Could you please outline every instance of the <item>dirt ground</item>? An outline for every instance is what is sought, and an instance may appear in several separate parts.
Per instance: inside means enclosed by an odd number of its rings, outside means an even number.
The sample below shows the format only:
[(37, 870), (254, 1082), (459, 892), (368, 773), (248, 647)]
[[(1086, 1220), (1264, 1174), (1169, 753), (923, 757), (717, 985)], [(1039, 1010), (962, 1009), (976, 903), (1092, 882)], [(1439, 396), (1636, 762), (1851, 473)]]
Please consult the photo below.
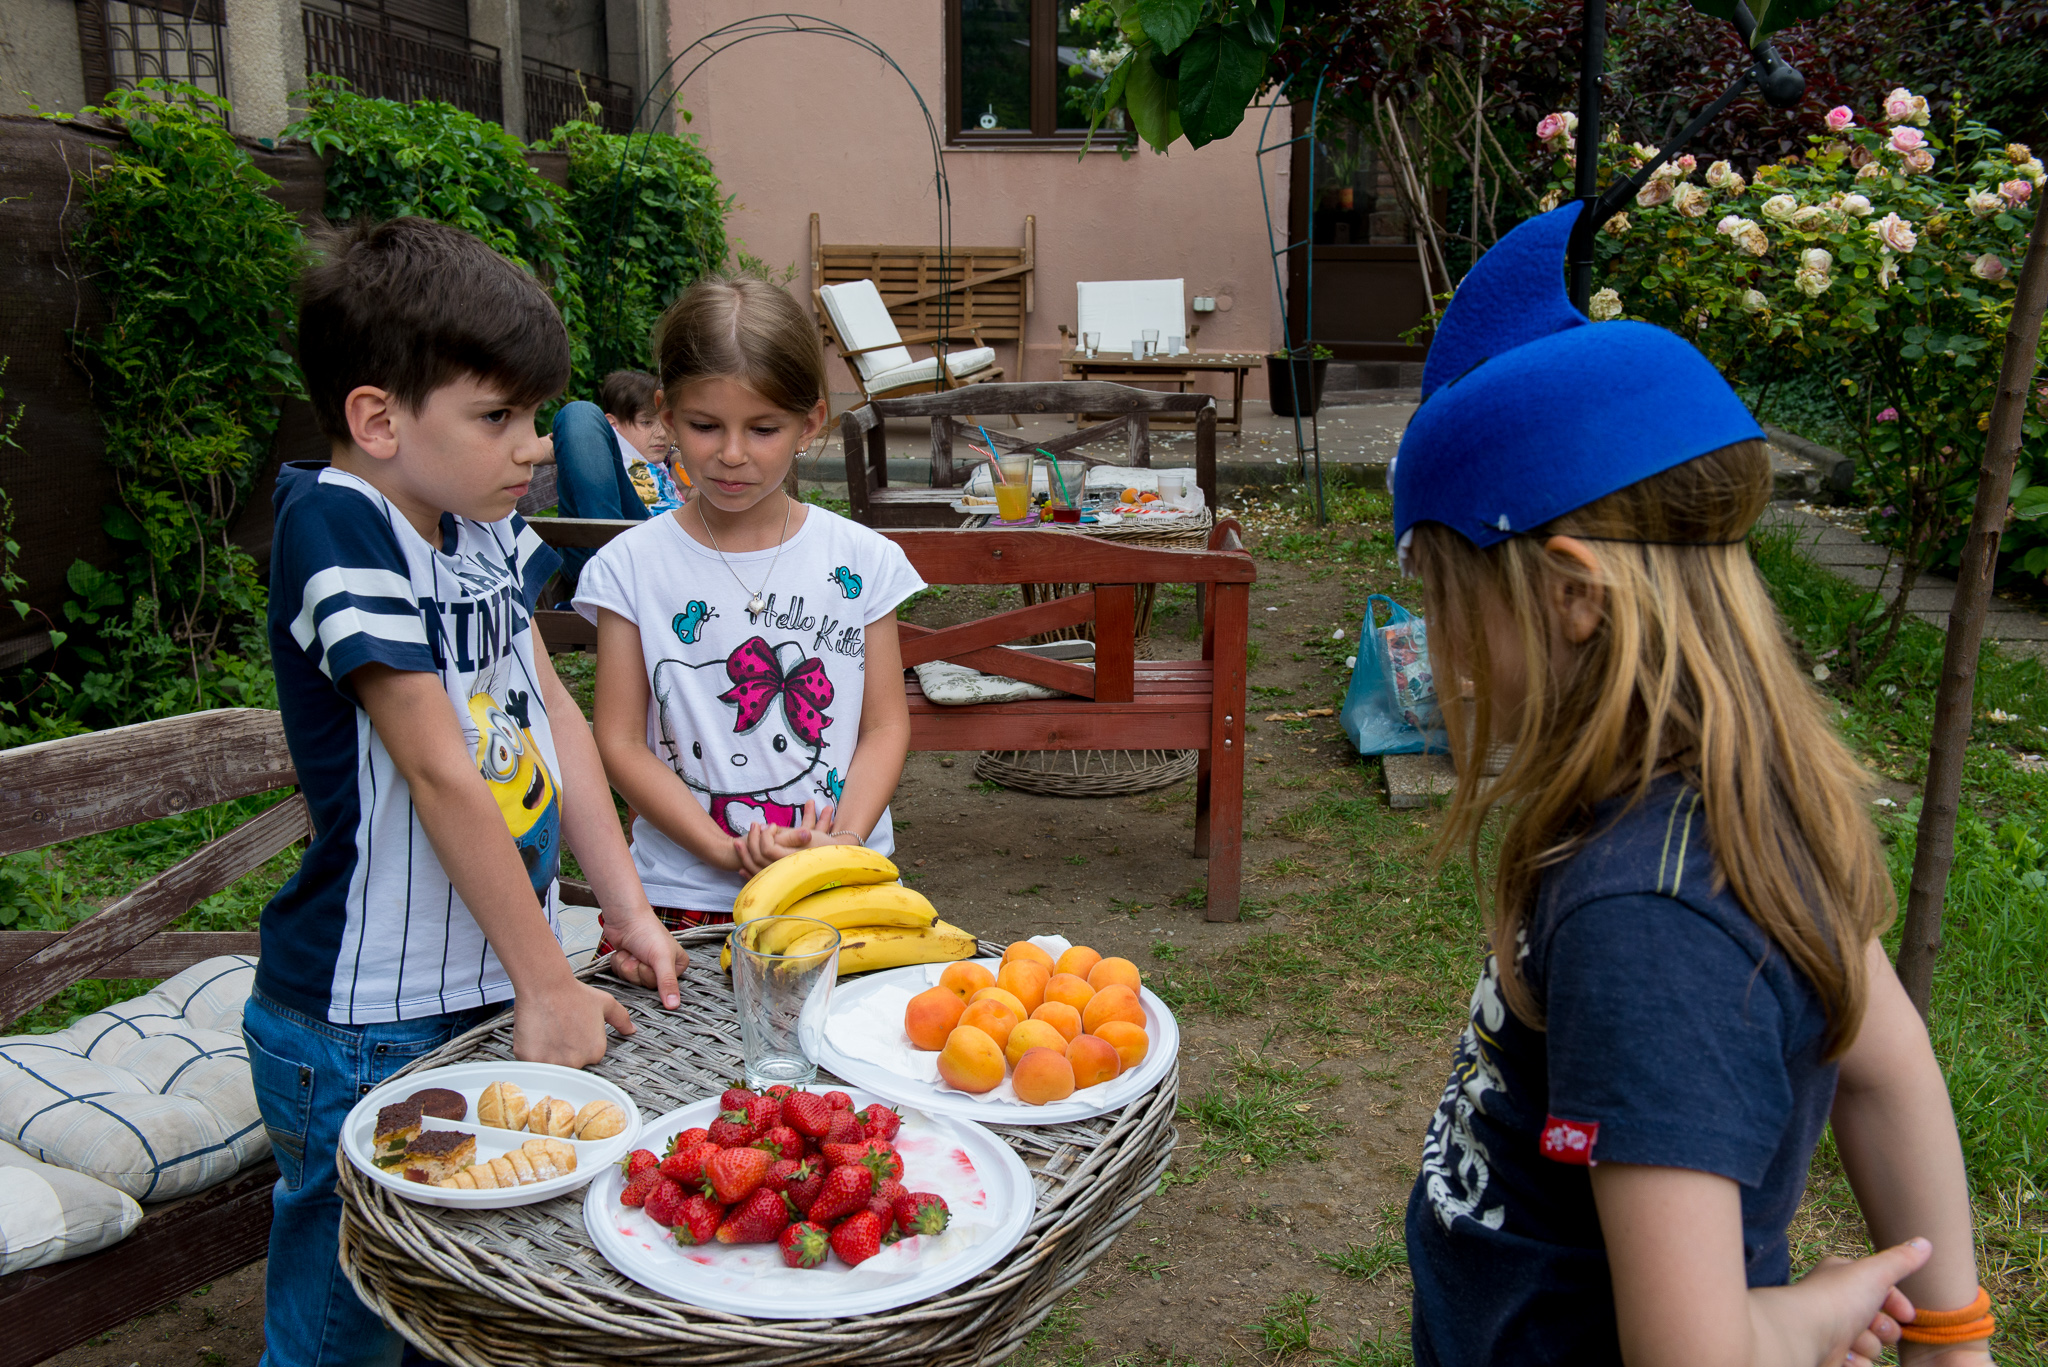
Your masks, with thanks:
[[(1192, 784), (1116, 800), (1073, 800), (1026, 795), (976, 781), (973, 755), (913, 754), (894, 806), (901, 867), (948, 919), (998, 941), (1049, 931), (1133, 960), (1176, 1007), (1182, 1027), (1180, 1143), (1168, 1182), (1013, 1361), (1022, 1364), (1268, 1363), (1312, 1347), (1356, 1366), (1406, 1360), (1408, 1286), (1400, 1252), (1400, 1212), (1444, 1077), (1460, 1007), (1479, 962), (1477, 928), (1455, 876), (1432, 878), (1421, 868), (1432, 817), (1386, 811), (1378, 762), (1360, 762), (1329, 717), (1286, 717), (1336, 703), (1366, 593), (1393, 585), (1391, 559), (1357, 541), (1346, 563), (1261, 559), (1252, 598), (1254, 655), (1244, 868), (1246, 916), (1231, 924), (1203, 919), (1204, 865), (1192, 857)], [(261, 1264), (52, 1360), (64, 1367), (216, 1367), (254, 1362), (260, 1352)], [(1198, 655), (1191, 594), (1167, 593), (1154, 625), (1157, 656)], [(911, 618), (937, 626), (1014, 604), (960, 588), (917, 604)]]

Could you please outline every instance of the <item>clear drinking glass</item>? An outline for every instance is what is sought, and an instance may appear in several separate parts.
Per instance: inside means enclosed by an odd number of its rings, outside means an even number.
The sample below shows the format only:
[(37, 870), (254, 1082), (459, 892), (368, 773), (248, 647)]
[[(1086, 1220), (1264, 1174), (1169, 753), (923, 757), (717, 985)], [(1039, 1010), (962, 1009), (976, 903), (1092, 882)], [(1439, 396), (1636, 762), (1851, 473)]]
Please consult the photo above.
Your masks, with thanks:
[(1167, 338), (1168, 354), (1172, 356), (1177, 356), (1183, 353), (1184, 347), (1184, 337), (1171, 335)]
[(1100, 331), (1084, 332), (1082, 337), (1085, 354), (1090, 359), (1095, 358), (1101, 343), (1102, 335)]
[(822, 1038), (829, 998), (836, 979), (840, 935), (836, 929), (813, 917), (763, 917), (736, 928), (729, 939), (733, 953), (733, 985), (738, 1010), (746, 1086), (757, 1091), (776, 1084), (804, 1087), (815, 1080), (818, 1067), (803, 1050), (803, 1038)]
[(1140, 359), (1145, 355), (1144, 346), (1141, 340), (1134, 338), (1130, 343), (1130, 353), (1133, 359)]
[(1160, 338), (1160, 330), (1155, 328), (1141, 329), (1141, 335), (1144, 345), (1144, 353), (1148, 358), (1157, 355)]

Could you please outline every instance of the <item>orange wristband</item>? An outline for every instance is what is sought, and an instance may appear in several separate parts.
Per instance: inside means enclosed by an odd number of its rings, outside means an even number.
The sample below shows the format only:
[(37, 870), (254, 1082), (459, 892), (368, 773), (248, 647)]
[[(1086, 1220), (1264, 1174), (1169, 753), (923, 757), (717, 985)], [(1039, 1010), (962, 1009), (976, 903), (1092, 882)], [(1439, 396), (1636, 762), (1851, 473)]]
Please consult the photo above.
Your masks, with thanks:
[(1990, 1337), (1995, 1331), (1997, 1321), (1989, 1314), (1990, 1300), (1987, 1292), (1980, 1287), (1974, 1300), (1960, 1310), (1934, 1311), (1916, 1308), (1915, 1320), (1901, 1323), (1901, 1337), (1908, 1342), (1937, 1345), (1959, 1344)]

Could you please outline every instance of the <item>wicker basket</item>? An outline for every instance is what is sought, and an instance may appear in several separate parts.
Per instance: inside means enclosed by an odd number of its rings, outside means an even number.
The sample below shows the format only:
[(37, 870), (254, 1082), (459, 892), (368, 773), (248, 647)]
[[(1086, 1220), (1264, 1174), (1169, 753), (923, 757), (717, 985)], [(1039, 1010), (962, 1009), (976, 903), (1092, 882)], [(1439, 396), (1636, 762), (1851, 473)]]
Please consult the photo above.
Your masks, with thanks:
[(1198, 750), (1156, 749), (1103, 751), (1019, 751), (981, 752), (975, 763), (975, 777), (1021, 791), (1057, 797), (1099, 798), (1153, 791), (1195, 775), (1200, 755)]
[[(1014, 1350), (1138, 1212), (1171, 1160), (1178, 1079), (1177, 1065), (1156, 1088), (1117, 1113), (1070, 1125), (990, 1128), (1025, 1160), (1036, 1196), (1036, 1214), (1022, 1241), (995, 1267), (939, 1296), (888, 1313), (836, 1320), (764, 1321), (699, 1309), (667, 1299), (617, 1274), (594, 1249), (583, 1226), (581, 1193), (500, 1211), (461, 1211), (414, 1204), (361, 1176), (341, 1158), (341, 1267), (363, 1300), (425, 1354), (460, 1367), (742, 1363), (775, 1365), (843, 1362), (949, 1367), (998, 1362)], [(614, 1042), (604, 1061), (589, 1070), (624, 1087), (652, 1117), (722, 1089), (740, 1072), (734, 999), (714, 964), (724, 926), (678, 933), (694, 954), (678, 1012), (661, 1011), (650, 992), (608, 979), (603, 984), (631, 1010), (639, 1033)], [(467, 1060), (511, 1057), (512, 1016), (509, 1011), (412, 1065), (408, 1072)]]

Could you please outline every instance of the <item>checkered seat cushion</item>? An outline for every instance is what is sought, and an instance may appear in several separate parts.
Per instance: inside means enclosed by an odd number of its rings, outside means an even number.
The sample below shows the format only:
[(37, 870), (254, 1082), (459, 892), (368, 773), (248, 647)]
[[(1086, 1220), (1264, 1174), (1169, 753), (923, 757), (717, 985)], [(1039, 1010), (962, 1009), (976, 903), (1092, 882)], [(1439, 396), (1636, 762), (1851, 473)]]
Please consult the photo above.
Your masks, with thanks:
[(13, 1146), (0, 1141), (0, 1276), (84, 1255), (116, 1243), (131, 1233), (144, 1217), (140, 1207), (130, 1196), (90, 1177), (38, 1161)]

